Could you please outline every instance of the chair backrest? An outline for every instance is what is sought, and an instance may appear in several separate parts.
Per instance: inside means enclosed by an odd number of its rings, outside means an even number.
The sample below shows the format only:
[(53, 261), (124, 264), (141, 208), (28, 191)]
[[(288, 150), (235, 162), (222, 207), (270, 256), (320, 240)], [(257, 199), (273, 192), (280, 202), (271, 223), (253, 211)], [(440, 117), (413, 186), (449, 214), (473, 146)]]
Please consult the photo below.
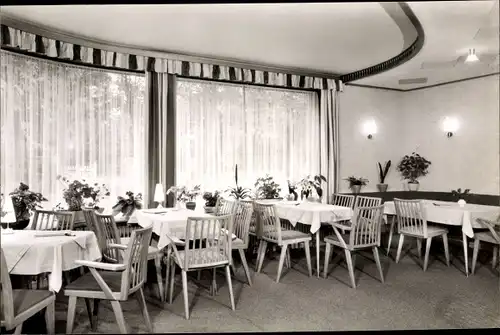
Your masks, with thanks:
[(83, 212), (84, 216), (87, 226), (88, 230), (90, 230), (94, 232), (98, 241), (99, 246), (102, 252), (106, 247), (106, 238), (104, 238), (102, 228), (101, 230), (101, 226), (102, 225), (97, 222), (96, 213), (94, 209), (83, 209)]
[(281, 243), (282, 239), (282, 229), (280, 220), (276, 213), (276, 209), (275, 205), (271, 204), (267, 204), (256, 201), (254, 204), (254, 209), (256, 213), (259, 226), (258, 228), (260, 236), (269, 239), (276, 241)]
[(500, 244), (500, 222), (496, 222), (480, 218), (478, 218), (477, 221), (480, 224), (482, 224), (488, 228), (493, 238), (496, 242), (498, 244)]
[(363, 207), (373, 207), (380, 206), (382, 203), (382, 198), (376, 197), (360, 196), (358, 195), (355, 200), (354, 208)]
[(254, 211), (252, 202), (240, 202), (242, 201), (236, 203), (236, 207), (234, 217), (233, 230), (233, 234), (243, 241), (245, 249), (248, 245), (249, 241), (249, 231)]
[(75, 212), (69, 211), (57, 211), (39, 210), (35, 210), (33, 221), (31, 227), (32, 230), (73, 230), (74, 222)]
[[(184, 251), (184, 269), (188, 269), (205, 266), (219, 265), (229, 263), (231, 259), (231, 252), (233, 224), (234, 216), (230, 214), (213, 217), (189, 217), (187, 221), (186, 234), (186, 243)], [(189, 240), (194, 242), (191, 246)]]
[(4, 254), (2, 248), (0, 259), (1, 264), (0, 267), (1, 302), (2, 314), (2, 327), (6, 327), (7, 331), (8, 330), (12, 329), (14, 325), (14, 320), (15, 316), (14, 311), (13, 295), (11, 282), (7, 265)]
[(333, 201), (333, 205), (345, 207), (353, 208), (354, 204), (355, 197), (354, 195), (334, 194)]
[(427, 238), (427, 219), (426, 219), (424, 203), (422, 200), (410, 200), (400, 199), (394, 198), (394, 202), (395, 206), (398, 225), (398, 230), (410, 231), (417, 234), (422, 234), (424, 238)]
[(133, 293), (143, 286), (147, 278), (147, 263), (149, 244), (152, 233), (152, 226), (145, 228), (140, 228), (133, 231), (122, 262), (127, 266), (122, 274), (121, 291), (122, 298), (127, 298), (129, 294)]
[(119, 250), (115, 248), (108, 248), (107, 246), (110, 244), (121, 244), (121, 239), (118, 231), (117, 226), (112, 215), (106, 215), (98, 213), (95, 213), (96, 223), (99, 227), (102, 233), (102, 237), (103, 243), (101, 250), (103, 256), (103, 260), (110, 263), (122, 263), (122, 258)]
[(361, 248), (373, 246), (380, 246), (381, 229), (384, 207), (385, 206), (381, 205), (380, 206), (370, 207), (359, 207), (354, 210), (354, 215), (352, 219), (352, 227), (349, 238), (349, 243), (352, 248)]
[(233, 214), (235, 208), (236, 202), (231, 200), (225, 199), (221, 197), (219, 197), (217, 201), (216, 206), (214, 211), (215, 215), (219, 216), (222, 215), (226, 215)]

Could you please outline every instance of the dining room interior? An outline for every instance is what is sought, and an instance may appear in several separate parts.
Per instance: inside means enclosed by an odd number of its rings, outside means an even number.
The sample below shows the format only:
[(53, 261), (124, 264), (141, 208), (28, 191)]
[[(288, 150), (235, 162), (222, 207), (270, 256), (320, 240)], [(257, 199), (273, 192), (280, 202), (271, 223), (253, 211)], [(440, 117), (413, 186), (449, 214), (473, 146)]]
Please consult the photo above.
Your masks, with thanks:
[(463, 329), (500, 328), (500, 0), (479, 1), (159, 4), (99, 5), (1, 5), (0, 10), (1, 40), (0, 85), (1, 293), (2, 305), (1, 334), (340, 331)]

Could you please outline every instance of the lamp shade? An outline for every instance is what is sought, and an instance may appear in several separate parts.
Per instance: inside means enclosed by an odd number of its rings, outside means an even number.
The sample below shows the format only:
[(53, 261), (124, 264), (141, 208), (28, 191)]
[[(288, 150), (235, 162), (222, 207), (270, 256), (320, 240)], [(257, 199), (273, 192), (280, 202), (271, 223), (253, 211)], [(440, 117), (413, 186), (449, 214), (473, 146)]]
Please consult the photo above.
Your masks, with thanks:
[(2, 222), (7, 222), (11, 223), (12, 222), (16, 222), (15, 210), (13, 204), (12, 198), (10, 196), (6, 196), (3, 202), (1, 210), (3, 217), (0, 218), (1, 223)]
[(164, 186), (160, 183), (156, 184), (154, 196), (154, 201), (157, 202), (161, 203), (161, 202), (165, 201), (165, 193), (163, 187)]

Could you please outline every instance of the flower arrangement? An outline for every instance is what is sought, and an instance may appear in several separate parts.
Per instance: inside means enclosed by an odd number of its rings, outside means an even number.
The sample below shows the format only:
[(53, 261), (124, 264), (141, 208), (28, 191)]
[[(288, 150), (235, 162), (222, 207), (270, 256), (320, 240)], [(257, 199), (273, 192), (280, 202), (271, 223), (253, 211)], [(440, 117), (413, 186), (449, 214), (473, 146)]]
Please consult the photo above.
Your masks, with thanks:
[(266, 174), (265, 177), (258, 178), (255, 184), (256, 189), (257, 197), (263, 199), (274, 199), (279, 198), (279, 193), (281, 190), (280, 186), (274, 181), (272, 176)]
[(451, 193), (454, 198), (458, 199), (462, 199), (467, 198), (470, 194), (470, 189), (464, 189), (464, 191), (463, 192), (461, 188), (456, 189), (458, 190), (452, 190)]
[(322, 175), (318, 175), (312, 176), (308, 175), (308, 176), (302, 179), (298, 184), (298, 185), (301, 190), (301, 198), (306, 198), (306, 199), (311, 195), (314, 189), (320, 199), (323, 195), (323, 191), (321, 185), (322, 181), (326, 182), (328, 180)]
[(40, 202), (49, 200), (40, 193), (29, 190), (29, 186), (21, 182), (18, 188), (9, 194), (12, 199), (16, 217), (17, 221), (29, 220), (32, 212), (37, 208), (41, 208)]
[[(77, 180), (71, 181), (67, 178), (62, 176), (57, 176), (57, 179), (61, 181), (66, 187), (63, 192), (63, 197), (66, 202), (68, 211), (81, 211), (84, 206), (96, 208), (100, 208), (97, 205), (100, 200), (106, 196), (109, 196), (110, 193), (105, 184), (100, 185), (96, 182), (91, 187), (83, 178), (81, 182)], [(61, 204), (58, 204), (56, 208), (62, 208)]]
[(200, 185), (197, 185), (190, 189), (185, 186), (173, 186), (168, 189), (167, 194), (175, 193), (176, 197), (176, 200), (180, 202), (191, 202), (201, 193), (200, 189)]
[(220, 196), (219, 191), (214, 191), (216, 192), (206, 192), (203, 194), (203, 198), (205, 201), (205, 206), (208, 207), (215, 207), (218, 199)]
[(432, 163), (417, 153), (413, 152), (412, 155), (405, 155), (400, 162), (397, 167), (398, 171), (402, 174), (403, 178), (412, 184), (417, 184), (419, 183), (417, 179), (422, 176), (424, 176), (428, 173), (428, 169), (431, 164)]
[(119, 196), (117, 199), (117, 203), (112, 207), (113, 213), (117, 213), (115, 215), (121, 212), (125, 216), (131, 216), (135, 209), (142, 209), (142, 196), (141, 192), (136, 195), (130, 191), (126, 191), (126, 197)]
[(367, 185), (369, 181), (366, 179), (362, 177), (358, 178), (358, 177), (351, 176), (347, 178), (344, 180), (348, 181), (350, 189), (351, 188), (355, 186), (365, 186)]
[(231, 192), (230, 193), (229, 195), (235, 198), (236, 200), (250, 198), (250, 191), (248, 188), (244, 188), (238, 185), (238, 173), (237, 164), (235, 167), (235, 179), (236, 187), (230, 187), (227, 191)]
[(287, 183), (288, 183), (288, 187), (289, 197), (288, 195), (289, 200), (294, 200), (295, 202), (298, 198), (298, 195), (296, 191), (297, 189), (297, 185), (292, 183), (288, 180)]

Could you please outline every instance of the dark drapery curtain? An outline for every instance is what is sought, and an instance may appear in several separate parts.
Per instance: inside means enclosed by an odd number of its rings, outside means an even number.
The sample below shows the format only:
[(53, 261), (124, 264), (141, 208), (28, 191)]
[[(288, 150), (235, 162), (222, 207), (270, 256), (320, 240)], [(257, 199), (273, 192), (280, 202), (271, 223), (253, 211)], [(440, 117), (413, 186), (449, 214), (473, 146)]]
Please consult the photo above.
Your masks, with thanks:
[[(175, 143), (176, 139), (175, 132), (176, 99), (176, 76), (171, 74), (151, 72), (146, 72), (148, 99), (148, 129), (147, 154), (148, 160), (147, 165), (147, 183), (148, 187), (145, 202), (151, 209), (158, 205), (153, 200), (156, 183), (162, 183), (165, 193), (170, 187), (175, 185)], [(171, 208), (174, 204), (172, 196), (166, 196), (166, 201), (163, 205)]]

